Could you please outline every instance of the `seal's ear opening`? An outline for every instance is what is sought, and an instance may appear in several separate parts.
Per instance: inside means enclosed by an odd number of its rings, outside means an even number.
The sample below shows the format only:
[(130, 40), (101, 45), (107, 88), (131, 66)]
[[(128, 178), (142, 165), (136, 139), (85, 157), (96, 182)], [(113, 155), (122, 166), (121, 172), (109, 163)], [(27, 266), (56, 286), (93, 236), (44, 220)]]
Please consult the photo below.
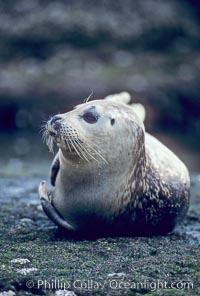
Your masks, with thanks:
[(111, 120), (111, 125), (113, 126), (115, 123), (115, 119), (113, 117)]

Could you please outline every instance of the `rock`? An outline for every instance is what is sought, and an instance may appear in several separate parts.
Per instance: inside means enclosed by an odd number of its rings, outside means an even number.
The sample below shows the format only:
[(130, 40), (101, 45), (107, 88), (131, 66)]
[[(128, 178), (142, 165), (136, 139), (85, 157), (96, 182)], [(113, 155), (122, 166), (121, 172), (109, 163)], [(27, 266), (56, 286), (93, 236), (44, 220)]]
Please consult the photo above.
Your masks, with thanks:
[(18, 264), (22, 265), (30, 262), (30, 260), (25, 258), (15, 258), (17, 259), (13, 259), (9, 262), (16, 264)]
[(126, 274), (122, 272), (120, 273), (112, 273), (108, 274), (108, 277), (115, 278), (123, 278), (127, 275)]
[(73, 292), (74, 291), (64, 290), (58, 290), (55, 292), (55, 296), (75, 296), (78, 295)]
[(1, 293), (0, 292), (0, 296), (15, 296), (16, 295), (15, 292), (14, 292), (10, 290), (6, 292), (7, 291), (5, 291)]
[(24, 275), (32, 274), (33, 273), (37, 271), (39, 269), (35, 268), (20, 268), (22, 269), (17, 269), (17, 273)]
[(35, 224), (33, 220), (28, 218), (23, 218), (21, 219), (19, 220), (21, 221), (18, 221), (11, 227), (10, 232), (13, 233), (19, 233), (23, 234), (31, 232), (30, 231), (35, 229)]

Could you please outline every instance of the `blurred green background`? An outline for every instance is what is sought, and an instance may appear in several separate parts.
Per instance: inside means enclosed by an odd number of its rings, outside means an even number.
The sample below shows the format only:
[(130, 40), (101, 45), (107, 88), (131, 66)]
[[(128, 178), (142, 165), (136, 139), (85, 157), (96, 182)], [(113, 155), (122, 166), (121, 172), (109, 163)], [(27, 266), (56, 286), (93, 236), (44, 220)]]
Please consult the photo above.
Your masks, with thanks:
[(74, 105), (81, 102), (93, 91), (93, 98), (98, 99), (112, 93), (127, 91), (131, 93), (134, 102), (141, 102), (146, 107), (147, 117), (145, 122), (146, 130), (154, 134), (165, 143), (180, 156), (192, 171), (200, 171), (200, 17), (200, 2), (193, 0), (120, 0), (100, 1), (78, 0), (74, 1), (26, 0), (6, 1), (0, 0), (0, 129), (1, 135), (0, 160), (3, 164), (3, 171), (7, 167), (15, 170), (23, 165), (23, 160), (31, 156), (31, 161), (36, 157), (36, 165), (39, 158), (46, 157), (48, 150), (42, 143), (39, 131), (41, 124), (52, 115), (70, 110)]

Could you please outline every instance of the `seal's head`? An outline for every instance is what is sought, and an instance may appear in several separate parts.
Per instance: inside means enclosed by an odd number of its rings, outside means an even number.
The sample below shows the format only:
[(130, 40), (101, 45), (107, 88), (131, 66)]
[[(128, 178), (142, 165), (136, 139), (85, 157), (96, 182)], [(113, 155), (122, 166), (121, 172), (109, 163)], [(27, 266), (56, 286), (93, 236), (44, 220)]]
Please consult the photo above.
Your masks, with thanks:
[(133, 151), (138, 143), (138, 138), (144, 136), (144, 128), (143, 124), (131, 108), (126, 105), (103, 100), (96, 100), (76, 106), (72, 111), (54, 116), (47, 122), (45, 134), (49, 148), (53, 150), (53, 143), (55, 142), (62, 152), (65, 157), (69, 159), (81, 162), (89, 161), (106, 162), (111, 162), (125, 158), (129, 159), (128, 155)]

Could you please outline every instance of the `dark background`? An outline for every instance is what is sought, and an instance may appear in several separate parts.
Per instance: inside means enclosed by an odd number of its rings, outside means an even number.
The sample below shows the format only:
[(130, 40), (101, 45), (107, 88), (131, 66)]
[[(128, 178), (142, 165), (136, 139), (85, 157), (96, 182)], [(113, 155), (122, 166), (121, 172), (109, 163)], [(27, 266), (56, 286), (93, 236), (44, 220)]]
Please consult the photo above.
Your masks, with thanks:
[[(65, 1), (30, 0), (2, 1), (0, 3), (0, 115), (1, 147), (7, 156), (11, 155), (16, 159), (25, 157), (30, 154), (39, 153), (38, 147), (42, 146), (39, 128), (51, 115), (69, 110), (74, 105), (81, 102), (93, 91), (93, 98), (98, 99), (115, 92), (130, 91), (134, 102), (141, 102), (147, 109), (146, 130), (154, 134), (162, 140), (184, 160), (191, 170), (200, 170), (200, 164), (200, 20), (200, 6), (199, 1), (183, 0), (145, 0), (91, 1), (87, 0)], [(46, 153), (45, 149), (40, 153)]]

